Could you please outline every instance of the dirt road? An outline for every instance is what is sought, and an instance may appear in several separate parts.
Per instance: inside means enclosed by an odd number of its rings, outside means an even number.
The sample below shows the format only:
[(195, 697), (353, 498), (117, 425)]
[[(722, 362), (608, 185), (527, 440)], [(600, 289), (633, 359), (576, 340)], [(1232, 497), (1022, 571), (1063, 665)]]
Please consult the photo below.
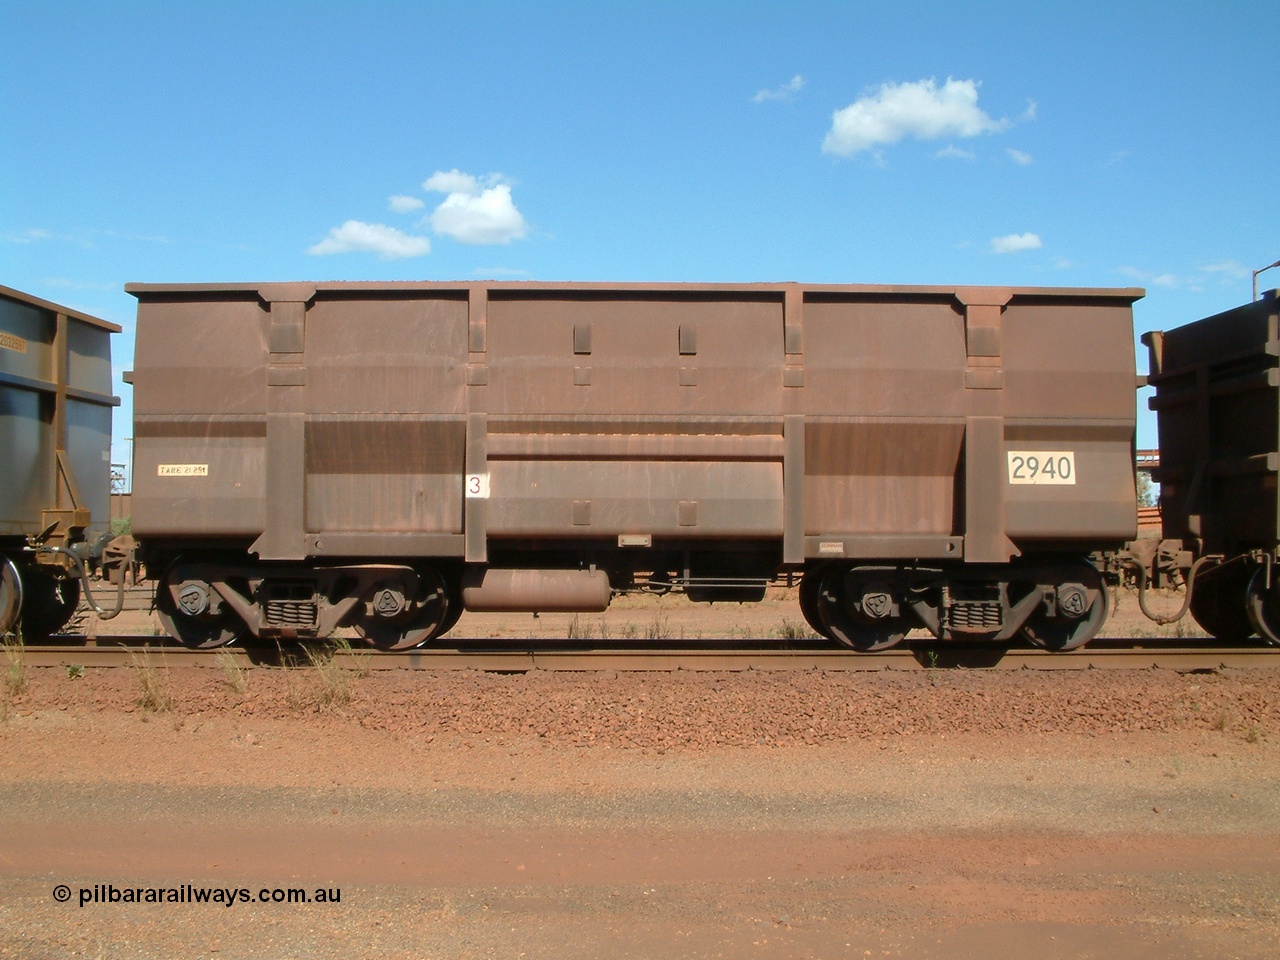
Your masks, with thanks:
[[(1164, 671), (1051, 674), (948, 671), (931, 674), (410, 674), (382, 671), (349, 680), (343, 696), (331, 696), (316, 670), (255, 672), (91, 670), (77, 680), (63, 671), (28, 669), (26, 690), (6, 700), (0, 734), (0, 957), (237, 957), (574, 958), (603, 957), (1270, 958), (1280, 953), (1280, 681), (1272, 672), (1182, 675)], [(146, 682), (158, 684), (168, 701), (144, 707)], [(327, 902), (272, 902), (291, 888)]]

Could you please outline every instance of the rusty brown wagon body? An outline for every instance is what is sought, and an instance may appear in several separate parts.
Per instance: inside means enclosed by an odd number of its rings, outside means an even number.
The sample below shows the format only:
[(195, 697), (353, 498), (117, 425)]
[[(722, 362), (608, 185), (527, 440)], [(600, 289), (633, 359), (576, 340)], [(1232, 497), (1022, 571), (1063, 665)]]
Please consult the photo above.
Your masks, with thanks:
[(1149, 405), (1158, 415), (1161, 497), (1165, 555), (1220, 559), (1198, 576), (1190, 611), (1205, 630), (1222, 639), (1239, 640), (1256, 633), (1273, 643), (1280, 643), (1280, 589), (1273, 569), (1280, 554), (1280, 492), (1276, 489), (1280, 463), (1280, 295), (1274, 289), (1255, 302), (1167, 331), (1147, 333), (1142, 339), (1149, 349), (1150, 381), (1156, 392)]
[(10, 633), (20, 624), (27, 639), (43, 636), (62, 627), (72, 615), (80, 595), (76, 571), (88, 557), (93, 543), (107, 533), (112, 408), (121, 402), (111, 394), (110, 336), (121, 328), (96, 317), (0, 285), (0, 633)]
[(778, 573), (802, 574), (802, 607), (817, 630), (862, 650), (890, 646), (911, 626), (925, 625), (939, 638), (1006, 640), (1020, 632), (1045, 646), (1072, 647), (1094, 635), (1106, 610), (1096, 571), (1081, 558), (1135, 538), (1133, 303), (1139, 290), (957, 287), (410, 282), (128, 286), (139, 302), (135, 381), (134, 531), (148, 544), (162, 614), (180, 639), (207, 647), (245, 636), (318, 636), (348, 624), (380, 646), (409, 646), (437, 636), (466, 609), (592, 610), (622, 590), (682, 590), (695, 600), (755, 600)]

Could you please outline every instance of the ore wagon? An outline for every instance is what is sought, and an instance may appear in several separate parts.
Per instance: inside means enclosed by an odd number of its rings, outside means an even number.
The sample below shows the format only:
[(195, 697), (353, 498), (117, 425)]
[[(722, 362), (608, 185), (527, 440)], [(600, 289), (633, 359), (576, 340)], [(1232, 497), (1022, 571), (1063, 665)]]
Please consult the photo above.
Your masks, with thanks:
[(20, 626), (27, 639), (42, 637), (64, 626), (74, 611), (80, 596), (78, 576), (93, 547), (107, 532), (110, 468), (111, 410), (120, 400), (111, 394), (110, 337), (120, 326), (0, 285), (0, 633), (12, 633)]
[(128, 286), (139, 301), (135, 386), (134, 528), (158, 583), (157, 607), (169, 630), (189, 646), (215, 646), (244, 637), (321, 637), (350, 626), (379, 648), (408, 648), (442, 634), (464, 610), (595, 611), (624, 591), (682, 591), (695, 601), (755, 601), (780, 574), (800, 578), (803, 613), (817, 631), (859, 650), (883, 649), (921, 625), (943, 640), (1009, 641), (1019, 635), (1056, 650), (1077, 646), (1095, 635), (1106, 614), (1106, 593), (1088, 554), (1118, 547), (1135, 537), (1133, 290), (772, 284), (704, 285), (407, 282)]
[(1158, 414), (1161, 499), (1165, 535), (1162, 554), (1208, 560), (1194, 580), (1190, 606), (1192, 615), (1205, 630), (1222, 640), (1243, 640), (1256, 633), (1272, 643), (1280, 643), (1280, 587), (1274, 567), (1280, 556), (1280, 493), (1277, 489), (1280, 455), (1280, 297), (1274, 289), (1255, 302), (1167, 331), (1143, 335), (1150, 354), (1150, 381), (1156, 392), (1149, 404)]

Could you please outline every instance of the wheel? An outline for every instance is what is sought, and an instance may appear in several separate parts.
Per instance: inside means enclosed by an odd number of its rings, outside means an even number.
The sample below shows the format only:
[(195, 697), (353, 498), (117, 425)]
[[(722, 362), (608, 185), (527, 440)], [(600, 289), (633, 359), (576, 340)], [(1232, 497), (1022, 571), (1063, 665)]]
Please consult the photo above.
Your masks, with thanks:
[(1021, 633), (1031, 644), (1042, 649), (1061, 652), (1078, 649), (1097, 635), (1106, 619), (1108, 611), (1108, 594), (1101, 573), (1090, 563), (1082, 560), (1077, 563), (1063, 565), (1056, 579), (1057, 596), (1056, 609), (1051, 617), (1040, 605), (1021, 628)]
[(805, 573), (801, 580), (798, 595), (799, 603), (802, 614), (810, 627), (822, 636), (829, 640), (835, 640), (822, 620), (820, 591), (823, 571), (819, 568)]
[(213, 649), (235, 643), (247, 633), (247, 626), (223, 602), (211, 585), (195, 576), (196, 569), (174, 565), (166, 574), (156, 590), (156, 613), (167, 633), (189, 648), (196, 649)]
[(1190, 605), (1191, 615), (1201, 628), (1218, 640), (1231, 643), (1246, 641), (1257, 629), (1251, 619), (1248, 600), (1252, 573), (1247, 566), (1236, 563), (1226, 568), (1216, 568), (1200, 574), (1195, 578)]
[(817, 600), (818, 610), (827, 636), (859, 652), (875, 652), (891, 648), (904, 639), (912, 624), (908, 617), (901, 613), (891, 584), (871, 571), (846, 570), (832, 566), (822, 577)]
[(79, 604), (80, 594), (80, 584), (78, 580), (57, 578), (41, 571), (28, 570), (24, 579), (24, 595), (21, 620), (24, 639), (28, 641), (42, 641), (61, 630), (70, 620)]
[(407, 650), (423, 645), (443, 633), (448, 622), (450, 602), (444, 578), (435, 569), (424, 569), (380, 582), (367, 594), (362, 611), (354, 621), (355, 629), (367, 642), (381, 650)]
[(1280, 645), (1280, 575), (1272, 571), (1270, 589), (1266, 585), (1268, 569), (1264, 566), (1257, 569), (1249, 582), (1247, 594), (1247, 613), (1252, 625), (1260, 636), (1270, 645)]
[(0, 556), (0, 636), (14, 633), (18, 625), (23, 603), (23, 582), (17, 567), (9, 557)]

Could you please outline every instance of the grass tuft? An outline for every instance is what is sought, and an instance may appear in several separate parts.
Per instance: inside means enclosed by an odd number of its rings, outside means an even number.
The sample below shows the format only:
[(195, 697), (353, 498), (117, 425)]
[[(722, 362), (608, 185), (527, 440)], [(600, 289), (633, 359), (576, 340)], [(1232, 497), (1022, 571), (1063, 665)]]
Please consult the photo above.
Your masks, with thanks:
[(666, 640), (671, 639), (673, 635), (666, 615), (656, 613), (650, 623), (646, 625), (644, 633), (644, 639), (652, 641), (655, 640)]
[(130, 656), (132, 667), (139, 682), (140, 691), (135, 703), (143, 709), (152, 712), (171, 712), (175, 704), (167, 670), (162, 673), (156, 670), (150, 660), (148, 652), (144, 649), (141, 654), (131, 651)]
[(18, 634), (6, 635), (3, 645), (5, 657), (5, 666), (4, 679), (6, 695), (11, 699), (21, 696), (27, 691), (29, 684), (25, 661), (25, 648), (22, 639)]
[(789, 617), (784, 617), (781, 624), (777, 630), (779, 638), (785, 641), (792, 641), (809, 640), (817, 638), (818, 634), (810, 628), (806, 622), (793, 620)]
[(218, 665), (222, 672), (223, 682), (238, 695), (244, 695), (248, 688), (248, 672), (240, 665), (236, 656), (229, 651), (223, 650), (217, 653), (216, 657)]
[(296, 671), (290, 671), (287, 698), (288, 705), (296, 711), (311, 708), (323, 709), (341, 707), (350, 703), (354, 693), (354, 681), (368, 676), (372, 670), (370, 653), (354, 650), (347, 639), (339, 637), (319, 649), (308, 646), (303, 648), (307, 666), (306, 679)]
[(575, 614), (566, 626), (566, 640), (595, 640), (608, 641), (610, 637), (610, 631), (607, 623), (603, 617), (596, 621), (594, 625), (584, 620), (579, 614)]

